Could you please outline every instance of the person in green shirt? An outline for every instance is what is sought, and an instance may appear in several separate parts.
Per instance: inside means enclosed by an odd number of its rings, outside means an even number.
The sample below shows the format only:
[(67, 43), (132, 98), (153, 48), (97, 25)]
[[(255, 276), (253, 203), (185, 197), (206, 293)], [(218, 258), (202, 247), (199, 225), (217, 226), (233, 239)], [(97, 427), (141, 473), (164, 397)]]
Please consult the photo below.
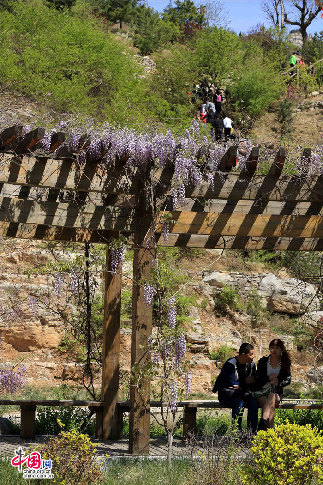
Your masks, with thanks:
[(294, 51), (293, 53), (290, 57), (289, 61), (290, 65), (290, 67), (294, 67), (296, 63), (296, 54)]

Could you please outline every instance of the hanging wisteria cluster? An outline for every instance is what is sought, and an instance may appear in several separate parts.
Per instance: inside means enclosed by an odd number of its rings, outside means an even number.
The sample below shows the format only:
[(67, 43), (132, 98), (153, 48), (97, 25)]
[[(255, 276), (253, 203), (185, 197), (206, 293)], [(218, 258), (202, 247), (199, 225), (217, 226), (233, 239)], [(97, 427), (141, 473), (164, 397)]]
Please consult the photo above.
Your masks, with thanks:
[(24, 389), (28, 379), (27, 372), (26, 368), (24, 364), (16, 366), (6, 365), (0, 369), (0, 393), (5, 393), (5, 392), (14, 394)]
[(116, 274), (118, 269), (122, 270), (122, 266), (125, 259), (126, 247), (124, 244), (121, 245), (112, 249), (111, 254), (111, 271), (114, 276)]

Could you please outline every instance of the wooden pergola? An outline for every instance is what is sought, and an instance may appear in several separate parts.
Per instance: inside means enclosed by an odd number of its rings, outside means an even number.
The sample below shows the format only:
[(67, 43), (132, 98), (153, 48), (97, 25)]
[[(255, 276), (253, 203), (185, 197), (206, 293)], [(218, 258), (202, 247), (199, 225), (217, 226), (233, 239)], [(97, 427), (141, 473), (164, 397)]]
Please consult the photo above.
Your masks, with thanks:
[[(0, 133), (0, 234), (4, 237), (34, 239), (50, 241), (102, 243), (107, 245), (105, 280), (105, 306), (103, 324), (102, 387), (101, 400), (105, 402), (103, 417), (103, 439), (116, 438), (118, 434), (117, 411), (119, 374), (121, 274), (111, 274), (111, 251), (108, 245), (109, 239), (124, 234), (133, 236), (134, 253), (133, 268), (133, 302), (131, 364), (134, 374), (147, 358), (147, 342), (152, 332), (152, 308), (144, 303), (143, 283), (149, 276), (155, 249), (147, 240), (157, 245), (175, 247), (290, 250), (323, 250), (323, 176), (304, 177), (282, 175), (286, 154), (285, 149), (279, 149), (276, 159), (266, 176), (256, 172), (259, 153), (259, 148), (253, 148), (242, 172), (231, 172), (237, 154), (238, 146), (231, 146), (224, 155), (212, 180), (205, 181), (197, 186), (186, 187), (186, 200), (180, 210), (173, 210), (170, 193), (175, 168), (169, 163), (162, 169), (155, 168), (153, 163), (148, 167), (131, 167), (131, 175), (125, 159), (117, 159), (108, 169), (100, 162), (103, 155), (95, 158), (88, 154), (82, 164), (77, 162), (76, 155), (89, 142), (87, 137), (81, 137), (73, 151), (66, 146), (64, 133), (54, 133), (50, 140), (48, 153), (42, 153), (40, 142), (46, 133), (42, 127), (23, 135), (22, 126), (13, 126)], [(132, 381), (130, 392), (130, 453), (145, 454), (149, 452), (150, 401), (150, 383), (147, 377), (137, 385)], [(154, 186), (155, 194), (164, 201), (163, 210), (152, 223), (154, 216), (147, 191), (147, 181)], [(165, 241), (162, 234), (165, 216), (169, 222), (169, 237)], [(310, 160), (311, 152), (304, 150), (304, 160)]]

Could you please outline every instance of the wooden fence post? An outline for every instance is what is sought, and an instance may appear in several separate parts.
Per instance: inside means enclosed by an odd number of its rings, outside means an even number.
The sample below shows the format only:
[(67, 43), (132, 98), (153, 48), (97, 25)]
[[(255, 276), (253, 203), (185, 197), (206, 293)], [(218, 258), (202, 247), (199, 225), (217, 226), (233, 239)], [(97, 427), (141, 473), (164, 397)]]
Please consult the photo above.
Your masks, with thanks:
[(105, 402), (103, 409), (102, 420), (102, 429), (103, 439), (117, 439), (119, 432), (116, 406), (118, 401), (119, 379), (120, 341), (120, 317), (121, 295), (121, 275), (119, 271), (113, 275), (111, 272), (111, 249), (107, 245), (106, 254), (105, 287), (103, 331), (102, 370), (102, 395), (101, 400)]
[(131, 454), (138, 455), (149, 454), (150, 428), (150, 378), (139, 372), (144, 369), (149, 358), (148, 347), (148, 342), (152, 332), (152, 306), (146, 304), (144, 298), (144, 284), (150, 275), (153, 260), (155, 256), (152, 229), (152, 211), (145, 195), (144, 185), (138, 190), (137, 203), (137, 224), (134, 236), (134, 249), (133, 272), (132, 335), (131, 362), (132, 370), (130, 392), (129, 444), (129, 450)]

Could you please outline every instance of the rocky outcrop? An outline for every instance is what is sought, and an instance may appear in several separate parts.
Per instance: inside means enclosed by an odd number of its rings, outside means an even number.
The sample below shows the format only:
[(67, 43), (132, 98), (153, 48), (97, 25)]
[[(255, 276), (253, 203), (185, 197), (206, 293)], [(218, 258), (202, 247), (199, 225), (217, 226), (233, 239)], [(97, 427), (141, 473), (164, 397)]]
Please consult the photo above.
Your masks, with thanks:
[(318, 384), (322, 385), (323, 381), (323, 366), (319, 366), (321, 367), (314, 367), (310, 369), (306, 372), (306, 376), (310, 383), (314, 384)]
[(203, 281), (205, 284), (215, 288), (213, 292), (214, 296), (225, 286), (237, 287), (241, 296), (247, 298), (250, 290), (255, 289), (260, 297), (264, 306), (273, 312), (284, 313), (292, 315), (301, 315), (309, 311), (314, 311), (318, 310), (320, 306), (320, 302), (316, 295), (316, 289), (314, 285), (305, 282), (294, 278), (281, 279), (273, 274), (257, 274), (227, 273), (214, 271), (203, 274)]

